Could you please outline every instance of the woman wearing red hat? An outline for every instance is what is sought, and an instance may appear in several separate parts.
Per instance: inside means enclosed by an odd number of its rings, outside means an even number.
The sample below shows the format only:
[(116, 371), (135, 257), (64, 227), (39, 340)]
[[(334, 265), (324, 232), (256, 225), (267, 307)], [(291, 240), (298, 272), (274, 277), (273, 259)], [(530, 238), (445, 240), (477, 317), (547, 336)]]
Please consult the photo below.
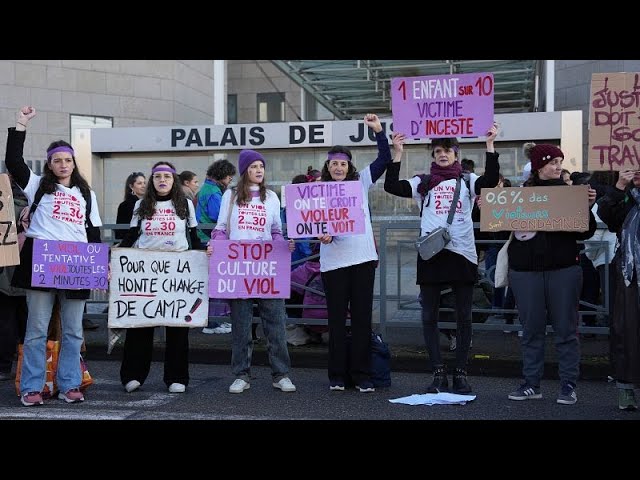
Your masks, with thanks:
[[(543, 375), (544, 363), (545, 332), (547, 323), (553, 324), (561, 385), (557, 403), (570, 405), (576, 403), (577, 397), (575, 390), (579, 373), (580, 353), (577, 331), (578, 321), (578, 307), (582, 281), (582, 270), (579, 263), (579, 252), (577, 241), (591, 238), (596, 230), (596, 222), (593, 214), (589, 211), (589, 229), (584, 232), (539, 231), (535, 232), (515, 232), (513, 240), (508, 246), (509, 270), (509, 283), (514, 294), (523, 330), (521, 342), (523, 359), (523, 371), (524, 383), (507, 397), (512, 400), (541, 399), (540, 382)], [(549, 144), (531, 144), (528, 152), (531, 163), (531, 174), (524, 187), (568, 186), (561, 178), (564, 154), (557, 146)], [(589, 188), (589, 207), (595, 202), (596, 191)]]

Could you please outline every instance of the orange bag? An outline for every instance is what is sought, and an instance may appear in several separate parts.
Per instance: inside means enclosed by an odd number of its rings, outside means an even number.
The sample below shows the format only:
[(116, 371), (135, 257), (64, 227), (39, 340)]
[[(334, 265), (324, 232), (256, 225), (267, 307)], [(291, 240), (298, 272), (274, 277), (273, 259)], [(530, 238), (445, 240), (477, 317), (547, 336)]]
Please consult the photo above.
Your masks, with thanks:
[[(43, 399), (47, 399), (53, 397), (59, 392), (56, 383), (56, 375), (59, 356), (60, 342), (48, 339), (46, 351), (46, 378), (44, 388), (42, 392)], [(80, 355), (80, 367), (82, 371), (82, 381), (80, 387), (82, 391), (94, 383), (87, 366), (86, 362)], [(20, 396), (20, 385), (21, 371), (23, 356), (23, 344), (18, 344), (18, 358), (16, 372), (15, 386), (17, 395)]]

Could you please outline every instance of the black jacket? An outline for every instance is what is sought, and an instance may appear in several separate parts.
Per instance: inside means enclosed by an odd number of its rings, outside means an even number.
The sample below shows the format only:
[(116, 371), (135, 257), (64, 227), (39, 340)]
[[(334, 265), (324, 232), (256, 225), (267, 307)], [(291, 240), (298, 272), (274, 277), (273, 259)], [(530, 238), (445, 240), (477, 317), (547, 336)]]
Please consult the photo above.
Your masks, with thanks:
[[(579, 264), (579, 247), (577, 241), (590, 239), (595, 232), (597, 225), (593, 213), (589, 210), (589, 229), (584, 232), (550, 232), (538, 231), (532, 239), (525, 241), (520, 241), (514, 238), (508, 248), (509, 268), (518, 271), (543, 271), (556, 270)], [(538, 180), (534, 186), (569, 186), (560, 179), (555, 180)]]

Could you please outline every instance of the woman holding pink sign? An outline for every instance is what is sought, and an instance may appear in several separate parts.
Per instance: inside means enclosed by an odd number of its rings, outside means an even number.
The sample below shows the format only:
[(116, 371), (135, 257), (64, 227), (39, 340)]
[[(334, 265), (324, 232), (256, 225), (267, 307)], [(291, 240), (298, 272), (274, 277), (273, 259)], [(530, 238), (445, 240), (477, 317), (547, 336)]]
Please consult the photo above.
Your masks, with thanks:
[(485, 173), (481, 176), (471, 174), (468, 181), (463, 178), (460, 160), (460, 145), (456, 137), (431, 139), (431, 155), (433, 159), (429, 175), (418, 175), (406, 180), (398, 180), (405, 138), (403, 134), (395, 134), (393, 140), (395, 151), (394, 162), (388, 169), (385, 181), (385, 191), (399, 197), (414, 198), (420, 209), (420, 221), (421, 235), (425, 236), (442, 228), (447, 229), (451, 240), (439, 251), (425, 260), (420, 253), (417, 259), (417, 283), (420, 287), (422, 314), (423, 334), (433, 371), (433, 381), (427, 388), (427, 393), (445, 392), (449, 390), (448, 372), (440, 351), (438, 323), (441, 292), (449, 284), (456, 297), (456, 322), (457, 332), (455, 368), (451, 391), (458, 394), (467, 394), (473, 391), (467, 380), (467, 366), (472, 334), (472, 305), (474, 285), (477, 279), (478, 260), (473, 229), (472, 208), (481, 188), (491, 188), (497, 186), (499, 179), (499, 153), (495, 152), (494, 141), (498, 132), (498, 125), (494, 123), (486, 135)]
[[(212, 233), (207, 252), (211, 256), (215, 240), (284, 240), (280, 215), (280, 202), (275, 192), (266, 188), (265, 177), (265, 159), (259, 152), (252, 150), (240, 151), (238, 171), (240, 178), (236, 187), (228, 190), (223, 194), (217, 225)], [(232, 326), (232, 371), (236, 378), (229, 388), (229, 392), (238, 394), (250, 388), (250, 370), (253, 341), (252, 337), (253, 303), (258, 303), (263, 329), (268, 342), (268, 354), (272, 372), (272, 386), (284, 392), (295, 392), (296, 388), (289, 378), (290, 362), (286, 339), (285, 326), (286, 315), (284, 299), (276, 298), (230, 299)], [(294, 242), (289, 241), (289, 250), (293, 251), (295, 247)]]
[(36, 114), (34, 107), (25, 106), (18, 111), (15, 128), (9, 128), (6, 149), (6, 167), (27, 197), (30, 205), (30, 223), (26, 233), (26, 239), (20, 254), (20, 264), (16, 268), (12, 281), (13, 286), (26, 289), (28, 312), (20, 386), (22, 404), (26, 406), (42, 405), (46, 368), (46, 354), (47, 332), (56, 295), (60, 301), (62, 334), (57, 374), (57, 385), (60, 389), (59, 398), (69, 403), (85, 401), (80, 389), (82, 374), (80, 366), (80, 351), (83, 340), (82, 321), (85, 303), (90, 294), (89, 290), (70, 290), (51, 288), (36, 288), (31, 286), (34, 239), (79, 242), (101, 242), (98, 226), (102, 226), (95, 194), (78, 170), (73, 147), (61, 139), (49, 145), (42, 175), (36, 175), (24, 162), (23, 151), (27, 127)]
[[(366, 393), (376, 391), (371, 379), (371, 330), (373, 303), (373, 289), (378, 256), (371, 221), (368, 200), (368, 191), (382, 175), (392, 160), (388, 139), (376, 114), (367, 114), (364, 118), (364, 123), (375, 132), (378, 150), (378, 158), (359, 173), (355, 167), (350, 150), (342, 145), (333, 146), (329, 151), (322, 170), (322, 182), (360, 181), (363, 193), (362, 197), (365, 222), (365, 233), (351, 236), (333, 236), (326, 234), (318, 237), (321, 242), (320, 267), (327, 303), (329, 330), (329, 358), (328, 373), (331, 391), (345, 391), (345, 383), (350, 377), (360, 392)], [(348, 310), (351, 316), (352, 348), (348, 372), (347, 367), (346, 322)]]
[[(186, 251), (199, 244), (196, 228), (195, 207), (186, 197), (174, 165), (161, 160), (152, 166), (151, 181), (147, 187), (143, 198), (136, 202), (129, 229), (118, 247), (135, 247), (143, 249), (174, 251)], [(134, 392), (144, 383), (149, 373), (152, 359), (154, 327), (127, 328), (123, 358), (120, 371), (121, 382), (127, 392)], [(189, 343), (188, 339), (189, 327), (167, 327), (163, 379), (170, 393), (184, 393), (189, 382)]]

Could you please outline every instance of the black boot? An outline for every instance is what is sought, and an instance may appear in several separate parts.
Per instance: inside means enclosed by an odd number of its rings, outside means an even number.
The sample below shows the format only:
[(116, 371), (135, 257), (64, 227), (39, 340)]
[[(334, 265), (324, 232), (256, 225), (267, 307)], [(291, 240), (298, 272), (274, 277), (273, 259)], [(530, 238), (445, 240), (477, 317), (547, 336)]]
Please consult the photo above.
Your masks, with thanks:
[(465, 369), (460, 368), (456, 368), (453, 377), (453, 387), (452, 392), (459, 394), (467, 394), (472, 392), (472, 389), (467, 380), (467, 373)]
[(433, 371), (433, 380), (431, 384), (427, 389), (427, 393), (435, 393), (444, 392), (448, 391), (448, 381), (447, 377), (446, 368), (444, 365), (435, 365)]

